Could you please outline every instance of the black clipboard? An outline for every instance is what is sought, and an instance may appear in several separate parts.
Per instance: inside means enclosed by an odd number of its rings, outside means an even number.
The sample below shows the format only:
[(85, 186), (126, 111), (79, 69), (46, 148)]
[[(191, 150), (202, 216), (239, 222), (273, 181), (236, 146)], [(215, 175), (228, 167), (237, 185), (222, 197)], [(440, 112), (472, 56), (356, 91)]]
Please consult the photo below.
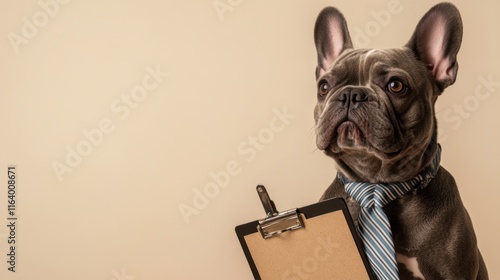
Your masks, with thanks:
[(326, 280), (376, 280), (370, 268), (369, 263), (364, 252), (362, 243), (357, 235), (355, 227), (345, 202), (342, 198), (334, 198), (307, 206), (281, 212), (277, 211), (274, 203), (270, 198), (264, 186), (258, 185), (257, 191), (266, 212), (266, 218), (237, 226), (235, 230), (254, 277), (257, 280), (288, 280), (303, 279)]

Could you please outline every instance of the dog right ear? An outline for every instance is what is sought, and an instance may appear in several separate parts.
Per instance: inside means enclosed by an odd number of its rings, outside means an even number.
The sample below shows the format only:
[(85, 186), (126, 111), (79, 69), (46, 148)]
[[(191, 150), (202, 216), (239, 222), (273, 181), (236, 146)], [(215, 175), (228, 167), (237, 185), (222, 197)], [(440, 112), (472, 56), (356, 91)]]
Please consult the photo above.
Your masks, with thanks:
[(461, 17), (459, 11), (453, 4), (444, 2), (436, 5), (429, 10), (419, 22), (410, 40), (406, 46), (412, 50), (418, 59), (424, 63), (442, 90), (455, 82), (458, 69), (457, 54), (461, 45), (463, 29)]
[(316, 21), (314, 31), (314, 38), (317, 51), (318, 65), (316, 69), (316, 78), (318, 78), (324, 74), (329, 68), (332, 63), (337, 59), (342, 52), (346, 49), (352, 48), (352, 44), (345, 18), (340, 11), (333, 7), (327, 7), (320, 12)]

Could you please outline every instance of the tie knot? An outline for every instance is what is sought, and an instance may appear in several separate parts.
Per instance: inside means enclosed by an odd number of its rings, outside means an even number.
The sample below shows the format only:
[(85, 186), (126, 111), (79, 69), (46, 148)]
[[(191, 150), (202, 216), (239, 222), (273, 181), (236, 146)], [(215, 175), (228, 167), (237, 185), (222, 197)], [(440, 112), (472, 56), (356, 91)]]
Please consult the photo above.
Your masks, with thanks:
[(351, 182), (345, 185), (345, 189), (348, 194), (359, 203), (361, 207), (367, 208), (376, 207), (382, 207), (384, 206), (393, 200), (402, 196), (406, 193), (411, 190), (414, 185), (413, 184), (399, 183), (382, 184)]
[(367, 208), (376, 207), (383, 207), (394, 199), (399, 198), (410, 191), (416, 189), (421, 189), (425, 188), (432, 178), (435, 176), (439, 169), (441, 149), (440, 145), (438, 144), (437, 150), (428, 167), (423, 170), (416, 176), (410, 180), (404, 182), (382, 183), (369, 183), (355, 182), (351, 181), (341, 173), (336, 174), (344, 185), (346, 192), (349, 195), (359, 203), (361, 207)]

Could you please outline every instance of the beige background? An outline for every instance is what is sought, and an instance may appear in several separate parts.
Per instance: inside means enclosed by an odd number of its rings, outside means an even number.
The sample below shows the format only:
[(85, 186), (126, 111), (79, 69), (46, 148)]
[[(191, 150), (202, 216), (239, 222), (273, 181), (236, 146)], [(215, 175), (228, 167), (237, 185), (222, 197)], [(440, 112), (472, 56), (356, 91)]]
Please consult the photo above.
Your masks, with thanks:
[[(219, 0), (229, 9), (219, 16), (211, 0), (195, 1), (70, 1), (43, 21), (44, 11), (37, 1), (2, 1), (0, 33), (4, 39), (0, 41), (0, 160), (1, 174), (0, 207), (0, 279), (137, 279), (253, 279), (234, 232), (234, 226), (264, 216), (255, 189), (256, 183), (265, 183), (280, 210), (316, 202), (335, 175), (334, 162), (316, 150), (312, 112), (315, 101), (314, 71), (316, 60), (312, 31), (317, 14), (324, 6), (335, 5), (345, 13), (353, 36), (369, 29), (368, 40), (354, 39), (355, 43), (378, 48), (396, 47), (405, 44), (420, 18), (436, 1), (399, 0), (401, 11), (386, 22), (377, 23), (373, 15), (387, 9), (389, 0), (369, 1), (263, 1)], [(460, 68), (457, 82), (438, 100), (443, 156), (442, 165), (453, 173), (459, 185), (463, 200), (473, 220), (481, 249), (488, 266), (491, 279), (500, 279), (499, 203), (498, 174), (500, 111), (500, 85), (496, 84), (479, 99), (473, 95), (482, 78), (500, 82), (498, 60), (500, 19), (497, 15), (499, 1), (464, 1), (455, 1), (462, 13), (465, 33), (459, 58)], [(10, 163), (18, 166), (18, 272), (10, 274), (4, 261), (6, 252), (6, 168)], [(64, 165), (68, 145), (72, 150), (87, 140), (81, 131), (97, 129), (100, 122), (107, 119), (114, 128), (69, 172), (59, 180), (51, 165), (56, 161)], [(213, 195), (207, 204), (186, 223), (178, 207), (192, 206), (194, 192), (213, 182), (210, 173), (225, 170), (228, 163), (236, 166), (227, 186)], [(148, 76), (148, 67), (170, 73), (126, 116), (113, 105), (123, 109), (120, 96), (129, 96)], [(270, 122), (276, 118), (274, 110), (283, 111), (296, 116), (269, 137)], [(251, 156), (249, 138), (260, 134), (269, 141)], [(32, 21), (35, 14), (40, 27), (23, 35), (23, 26)], [(23, 37), (23, 43), (11, 44), (9, 36)]]

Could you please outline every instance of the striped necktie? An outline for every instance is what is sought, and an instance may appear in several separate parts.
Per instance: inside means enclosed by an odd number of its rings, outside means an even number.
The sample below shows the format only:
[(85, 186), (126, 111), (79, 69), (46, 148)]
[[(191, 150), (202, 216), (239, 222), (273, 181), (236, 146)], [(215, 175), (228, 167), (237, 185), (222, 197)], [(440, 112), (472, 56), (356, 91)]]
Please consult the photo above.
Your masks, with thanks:
[(429, 182), (435, 175), (439, 168), (441, 148), (438, 144), (438, 149), (430, 165), (414, 178), (406, 182), (388, 183), (368, 183), (352, 182), (343, 175), (338, 172), (338, 178), (344, 183), (345, 189), (348, 195), (358, 202), (361, 208), (357, 228), (364, 245), (366, 254), (370, 263), (372, 269), (379, 280), (386, 280), (399, 279), (395, 250), (389, 221), (382, 207), (394, 200), (403, 196), (410, 191), (425, 188)]

